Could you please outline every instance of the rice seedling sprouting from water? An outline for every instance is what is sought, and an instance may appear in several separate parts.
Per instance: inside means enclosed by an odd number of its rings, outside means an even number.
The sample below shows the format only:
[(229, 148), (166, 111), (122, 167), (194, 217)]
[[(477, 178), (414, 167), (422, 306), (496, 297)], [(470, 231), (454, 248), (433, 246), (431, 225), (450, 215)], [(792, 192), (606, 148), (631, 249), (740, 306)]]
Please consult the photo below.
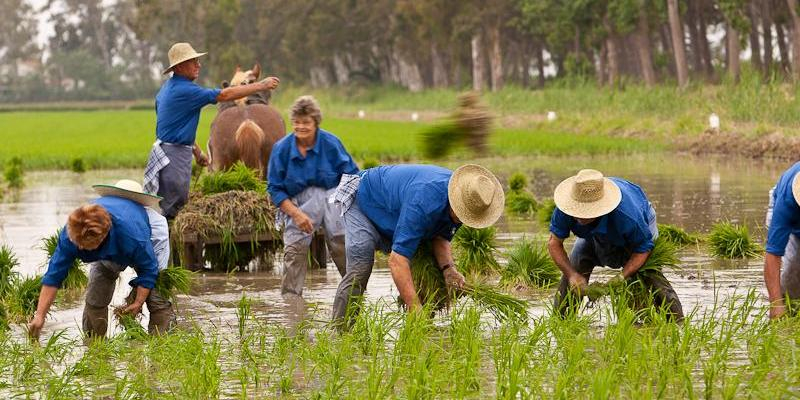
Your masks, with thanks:
[(506, 267), (500, 269), (500, 285), (508, 289), (549, 288), (558, 282), (561, 277), (561, 272), (553, 261), (544, 245), (538, 245), (532, 240), (524, 238), (514, 245), (506, 254), (508, 262)]
[(458, 269), (462, 274), (469, 275), (485, 275), (499, 271), (499, 266), (494, 254), (496, 247), (495, 239), (496, 235), (496, 228), (492, 227), (480, 229), (473, 228), (466, 226), (462, 226), (458, 230), (454, 237), (452, 242), (455, 249), (456, 262)]
[(7, 309), (10, 322), (22, 323), (27, 322), (33, 315), (37, 308), (39, 295), (42, 285), (42, 276), (36, 276), (22, 279), (16, 279), (6, 298)]
[(159, 271), (159, 275), (156, 281), (155, 290), (162, 296), (173, 301), (176, 299), (177, 294), (188, 294), (191, 289), (194, 273), (180, 266), (171, 265)]
[(0, 298), (5, 297), (9, 292), (17, 275), (16, 271), (14, 271), (14, 268), (18, 267), (19, 263), (15, 255), (10, 247), (4, 245), (0, 247)]
[(725, 221), (714, 225), (708, 237), (708, 242), (710, 251), (713, 256), (728, 259), (739, 259), (755, 257), (762, 254), (763, 250), (760, 245), (753, 241), (746, 226), (738, 225)]

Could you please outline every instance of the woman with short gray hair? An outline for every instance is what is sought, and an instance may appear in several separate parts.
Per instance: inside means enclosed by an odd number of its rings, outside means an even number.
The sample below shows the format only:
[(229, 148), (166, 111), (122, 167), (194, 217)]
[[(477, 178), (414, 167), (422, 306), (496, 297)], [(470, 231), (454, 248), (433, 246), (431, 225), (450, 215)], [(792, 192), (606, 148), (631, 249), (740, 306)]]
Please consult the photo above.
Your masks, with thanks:
[(273, 202), (279, 208), (283, 224), (284, 258), (284, 267), (282, 283), (282, 294), (302, 295), (309, 260), (308, 253), (314, 231), (321, 226), (324, 230), (326, 244), (341, 275), (345, 274), (344, 229), (339, 208), (327, 200), (339, 183), (342, 174), (354, 174), (358, 172), (358, 167), (341, 142), (335, 135), (320, 128), (322, 113), (316, 100), (311, 96), (302, 96), (295, 101), (290, 110), (290, 115), (293, 131), (273, 146), (268, 169), (268, 191)]

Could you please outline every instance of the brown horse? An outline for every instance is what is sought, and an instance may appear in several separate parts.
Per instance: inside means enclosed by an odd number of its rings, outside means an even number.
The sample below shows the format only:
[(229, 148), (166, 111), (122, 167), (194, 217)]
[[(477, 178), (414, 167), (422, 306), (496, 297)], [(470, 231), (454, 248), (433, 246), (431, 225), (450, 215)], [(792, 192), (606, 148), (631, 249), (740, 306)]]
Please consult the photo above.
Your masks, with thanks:
[[(208, 143), (208, 151), (211, 161), (209, 168), (213, 171), (220, 171), (229, 168), (240, 159), (249, 167), (258, 170), (262, 177), (266, 177), (266, 171), (272, 147), (279, 139), (285, 136), (286, 132), (284, 121), (279, 112), (269, 104), (270, 92), (263, 92), (232, 102), (220, 103), (218, 113), (211, 125), (210, 135)], [(238, 66), (231, 81), (230, 85), (237, 85), (255, 82), (260, 74), (260, 67), (257, 63), (252, 70), (242, 71)], [(228, 87), (228, 82), (223, 82), (223, 87)]]

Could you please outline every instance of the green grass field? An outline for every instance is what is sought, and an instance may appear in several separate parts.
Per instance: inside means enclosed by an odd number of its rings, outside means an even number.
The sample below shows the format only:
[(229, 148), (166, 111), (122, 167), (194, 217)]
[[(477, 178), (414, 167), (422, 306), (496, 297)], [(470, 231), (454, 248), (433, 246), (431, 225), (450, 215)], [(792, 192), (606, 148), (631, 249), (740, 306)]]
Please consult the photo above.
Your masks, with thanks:
[[(72, 111), (10, 112), (0, 113), (0, 139), (4, 145), (0, 147), (0, 163), (19, 155), (28, 169), (66, 169), (73, 159), (81, 158), (89, 168), (143, 167), (154, 138), (155, 116), (151, 110), (105, 110), (101, 111)], [(649, 152), (659, 151), (666, 147), (663, 141), (612, 137), (607, 135), (560, 133), (556, 124), (547, 129), (498, 129), (491, 140), (492, 153), (500, 155), (565, 155)], [(405, 161), (418, 159), (419, 135), (428, 125), (424, 123), (331, 118), (325, 118), (321, 126), (339, 136), (356, 160), (372, 158), (388, 161)], [(202, 114), (198, 130), (198, 142), (204, 148), (208, 138), (210, 123), (217, 110), (210, 106)]]

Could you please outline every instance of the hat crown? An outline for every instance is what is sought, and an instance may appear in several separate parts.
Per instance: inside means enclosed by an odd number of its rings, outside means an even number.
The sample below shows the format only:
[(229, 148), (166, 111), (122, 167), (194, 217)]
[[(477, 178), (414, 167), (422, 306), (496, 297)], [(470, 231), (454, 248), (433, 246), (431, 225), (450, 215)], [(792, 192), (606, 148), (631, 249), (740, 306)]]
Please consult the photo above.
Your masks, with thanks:
[(583, 203), (590, 203), (598, 201), (604, 196), (604, 177), (602, 173), (596, 170), (588, 169), (580, 170), (574, 181), (571, 196), (575, 201)]
[(118, 181), (114, 184), (115, 187), (126, 190), (134, 192), (144, 192), (143, 187), (137, 182), (133, 180), (127, 179), (123, 179)]
[(190, 44), (185, 42), (183, 42), (174, 44), (169, 50), (168, 53), (169, 63), (172, 65), (180, 61), (185, 60), (185, 57), (192, 55), (197, 53)]
[(488, 177), (481, 175), (469, 177), (462, 190), (465, 205), (470, 209), (476, 211), (483, 211), (489, 207), (494, 197), (495, 187), (492, 182)]

